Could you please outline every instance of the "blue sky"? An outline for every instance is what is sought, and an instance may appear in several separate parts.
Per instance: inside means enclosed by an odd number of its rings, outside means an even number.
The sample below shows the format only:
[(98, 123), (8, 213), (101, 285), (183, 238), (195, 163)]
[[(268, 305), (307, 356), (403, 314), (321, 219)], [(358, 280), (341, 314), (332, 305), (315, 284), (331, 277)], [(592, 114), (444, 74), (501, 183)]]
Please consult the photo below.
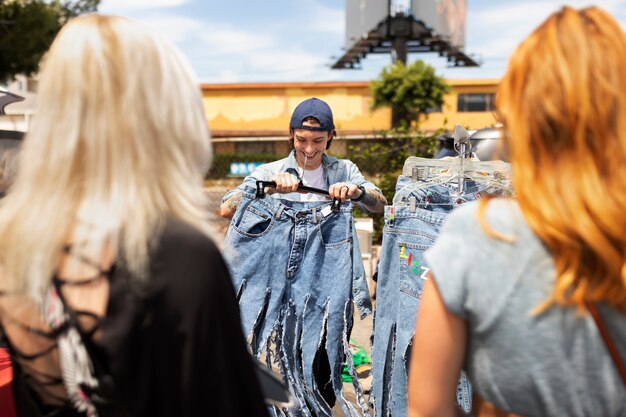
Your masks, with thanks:
[[(103, 13), (121, 15), (145, 22), (175, 43), (191, 61), (200, 82), (212, 83), (248, 82), (367, 81), (376, 78), (382, 68), (392, 62), (388, 54), (370, 54), (364, 59), (360, 70), (331, 70), (330, 66), (343, 52), (345, 33), (345, 14), (346, 0), (102, 0), (99, 11)], [(610, 12), (626, 27), (626, 0), (605, 0), (598, 2), (571, 0), (567, 2), (555, 0), (467, 0), (467, 25), (465, 53), (476, 55), (483, 63), (480, 68), (449, 68), (445, 59), (433, 54), (409, 54), (409, 62), (421, 58), (436, 68), (438, 74), (450, 79), (483, 78), (498, 78), (503, 74), (509, 56), (524, 37), (551, 13), (566, 4), (576, 7), (599, 5)]]

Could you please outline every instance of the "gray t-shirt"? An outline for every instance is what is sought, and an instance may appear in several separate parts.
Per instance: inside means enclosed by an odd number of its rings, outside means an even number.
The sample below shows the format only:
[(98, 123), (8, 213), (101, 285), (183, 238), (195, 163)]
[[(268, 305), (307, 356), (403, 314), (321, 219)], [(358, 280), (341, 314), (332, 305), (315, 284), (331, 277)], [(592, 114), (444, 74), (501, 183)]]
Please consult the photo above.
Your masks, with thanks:
[[(489, 202), (486, 211), (486, 222), (495, 230), (515, 237), (513, 244), (487, 236), (478, 222), (476, 202), (458, 208), (449, 217), (438, 240), (425, 256), (447, 309), (468, 321), (468, 342), (465, 365), (475, 390), (486, 400), (503, 409), (527, 416), (576, 416), (613, 417), (626, 415), (626, 390), (591, 316), (581, 316), (572, 308), (555, 307), (535, 316), (530, 311), (547, 299), (553, 287), (555, 271), (550, 253), (528, 226), (515, 200), (496, 199)], [(601, 304), (600, 311), (622, 356), (626, 361), (626, 316)]]

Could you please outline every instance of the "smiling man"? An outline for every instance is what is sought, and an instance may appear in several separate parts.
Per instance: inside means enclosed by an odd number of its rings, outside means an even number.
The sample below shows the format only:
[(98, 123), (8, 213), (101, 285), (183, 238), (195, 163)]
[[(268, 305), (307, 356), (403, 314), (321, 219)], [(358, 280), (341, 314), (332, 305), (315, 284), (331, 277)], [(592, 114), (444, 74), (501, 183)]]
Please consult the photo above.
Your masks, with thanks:
[(290, 141), (293, 148), (289, 156), (280, 160), (259, 166), (251, 175), (247, 176), (239, 187), (230, 191), (223, 197), (220, 211), (221, 217), (232, 218), (241, 199), (242, 191), (246, 186), (256, 188), (256, 180), (273, 181), (277, 184), (276, 189), (268, 189), (267, 192), (275, 197), (295, 201), (316, 201), (329, 199), (328, 197), (316, 194), (296, 192), (300, 181), (307, 186), (328, 190), (331, 198), (337, 198), (342, 201), (351, 200), (365, 213), (382, 213), (387, 202), (380, 190), (372, 183), (366, 180), (355, 164), (346, 159), (339, 159), (325, 154), (336, 134), (332, 111), (326, 102), (317, 98), (310, 98), (300, 103), (295, 109), (290, 120)]

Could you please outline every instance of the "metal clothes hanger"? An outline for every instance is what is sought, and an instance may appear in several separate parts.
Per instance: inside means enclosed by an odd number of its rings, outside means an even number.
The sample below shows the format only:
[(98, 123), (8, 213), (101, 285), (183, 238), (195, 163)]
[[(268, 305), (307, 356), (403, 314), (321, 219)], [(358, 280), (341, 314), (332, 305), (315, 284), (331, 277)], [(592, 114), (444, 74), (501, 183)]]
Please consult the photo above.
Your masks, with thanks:
[[(487, 190), (492, 193), (501, 193), (506, 194), (511, 192), (510, 176), (510, 165), (502, 161), (492, 161), (484, 162), (476, 161), (471, 158), (471, 146), (469, 132), (457, 124), (454, 134), (455, 148), (460, 156), (446, 160), (434, 160), (425, 158), (409, 157), (405, 162), (402, 175), (406, 175), (410, 172), (411, 182), (395, 194), (398, 195), (405, 195), (424, 189), (433, 188), (437, 185), (455, 186), (452, 196), (461, 196), (466, 190), (467, 181), (480, 185), (480, 192)], [(413, 195), (408, 201), (397, 201), (394, 197), (394, 205), (410, 205), (412, 213), (416, 206), (416, 199)]]

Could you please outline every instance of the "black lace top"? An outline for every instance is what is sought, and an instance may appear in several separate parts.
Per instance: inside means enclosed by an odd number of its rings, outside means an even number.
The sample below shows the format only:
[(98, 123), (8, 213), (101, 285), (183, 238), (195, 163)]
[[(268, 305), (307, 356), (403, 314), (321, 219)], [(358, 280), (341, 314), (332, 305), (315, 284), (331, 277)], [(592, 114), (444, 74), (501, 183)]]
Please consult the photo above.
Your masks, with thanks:
[[(96, 391), (84, 386), (84, 391), (93, 401), (99, 416), (266, 416), (267, 412), (241, 329), (238, 308), (228, 271), (218, 250), (212, 242), (192, 227), (179, 221), (169, 220), (151, 258), (148, 281), (139, 284), (121, 263), (105, 268), (73, 249), (67, 249), (70, 256), (93, 267), (93, 274), (83, 279), (66, 279), (54, 276), (54, 285), (67, 308), (64, 296), (69, 290), (90, 297), (89, 289), (108, 279), (108, 301), (103, 318), (90, 311), (68, 308), (69, 324), (77, 327), (93, 367), (98, 384)], [(3, 343), (9, 345), (14, 365), (14, 389), (19, 416), (85, 416), (73, 407), (63, 383), (57, 335), (65, 326), (52, 330), (37, 308), (23, 296), (1, 293), (0, 298), (0, 335), (5, 334)]]

